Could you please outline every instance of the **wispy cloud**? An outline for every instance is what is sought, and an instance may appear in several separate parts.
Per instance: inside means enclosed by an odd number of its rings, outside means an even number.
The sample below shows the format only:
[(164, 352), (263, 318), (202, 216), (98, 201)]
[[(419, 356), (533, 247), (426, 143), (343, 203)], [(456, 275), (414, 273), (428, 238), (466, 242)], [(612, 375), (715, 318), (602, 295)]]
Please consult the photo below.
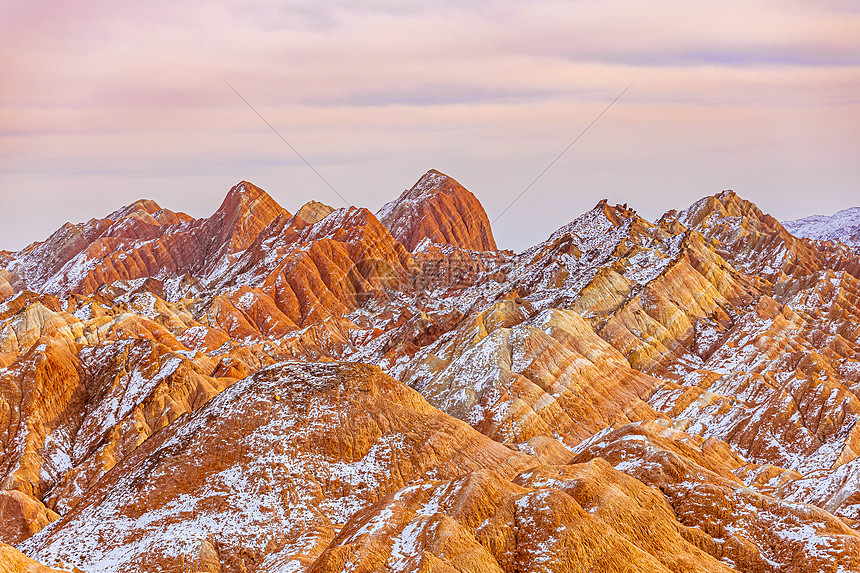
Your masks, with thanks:
[[(522, 248), (604, 197), (636, 205), (649, 216), (731, 186), (782, 218), (832, 211), (856, 201), (860, 121), (860, 12), (854, 2), (747, 1), (571, 2), (489, 0), (484, 2), (249, 2), (245, 3), (72, 1), (4, 3), (0, 9), (0, 248), (17, 248), (48, 233), (66, 220), (82, 220), (144, 195), (199, 216), (211, 211), (234, 181), (251, 178), (293, 209), (307, 199), (338, 202), (218, 78), (225, 77), (347, 197), (376, 208), (431, 167), (449, 172), (477, 194), (494, 216), (634, 77), (641, 78), (633, 91), (529, 192), (542, 200), (518, 205), (516, 217), (499, 221), (500, 244)], [(552, 214), (540, 211), (553, 202)]]

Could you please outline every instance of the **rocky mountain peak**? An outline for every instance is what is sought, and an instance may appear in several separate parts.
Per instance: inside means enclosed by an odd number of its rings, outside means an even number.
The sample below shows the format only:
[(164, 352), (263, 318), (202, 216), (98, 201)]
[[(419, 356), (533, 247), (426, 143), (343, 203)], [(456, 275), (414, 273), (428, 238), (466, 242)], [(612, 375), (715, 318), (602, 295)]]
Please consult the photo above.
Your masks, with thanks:
[(228, 218), (259, 210), (266, 210), (281, 211), (283, 210), (280, 206), (266, 191), (247, 181), (241, 181), (230, 189), (215, 215), (221, 215)]
[(420, 178), (410, 189), (406, 190), (395, 200), (388, 203), (378, 211), (377, 216), (395, 238), (411, 251), (426, 239), (435, 244), (448, 244), (476, 251), (493, 251), (497, 249), (488, 217), (479, 200), (463, 186), (448, 175), (432, 169)]
[[(101, 227), (111, 224), (113, 228), (108, 231), (109, 234), (118, 235), (128, 234), (131, 229), (140, 223), (153, 226), (174, 225), (194, 219), (186, 214), (165, 209), (153, 200), (140, 199), (110, 214), (104, 219), (94, 219), (89, 222), (89, 227)], [(132, 229), (131, 234), (136, 234)]]
[(215, 243), (226, 245), (228, 253), (238, 252), (250, 246), (262, 230), (280, 215), (290, 216), (288, 211), (282, 207), (266, 192), (250, 182), (242, 181), (230, 190), (218, 210), (204, 225), (215, 238)]
[(726, 190), (653, 223), (626, 205), (601, 202), (523, 253), (482, 249), (492, 238), (483, 208), (459, 183), (434, 169), (380, 212), (387, 226), (364, 207), (336, 209), (312, 200), (292, 216), (262, 190), (245, 181), (232, 188), (214, 215), (196, 220), (143, 199), (104, 218), (65, 226), (47, 240), (18, 253), (0, 251), (0, 546), (0, 571), (43, 571), (35, 561), (63, 571), (105, 572), (334, 573), (345, 571), (480, 571), (794, 573), (860, 570), (860, 269), (856, 250), (841, 243), (797, 239), (752, 203)]
[(734, 190), (725, 190), (715, 195), (703, 198), (677, 214), (677, 219), (688, 228), (707, 226), (724, 222), (729, 219), (735, 219), (743, 226), (752, 226), (761, 231), (772, 233), (785, 233), (784, 229), (778, 221), (768, 214), (762, 212), (757, 205), (750, 201), (741, 197)]
[(860, 206), (842, 210), (831, 216), (815, 215), (792, 221), (784, 221), (783, 226), (796, 237), (830, 241), (839, 241), (848, 245), (860, 246)]
[(429, 169), (408, 191), (408, 199), (415, 201), (440, 193), (445, 193), (450, 192), (457, 187), (461, 187), (457, 181), (445, 174), (435, 169)]
[(139, 199), (134, 202), (121, 208), (104, 218), (117, 221), (132, 215), (135, 214), (146, 214), (151, 215), (162, 210), (161, 206), (153, 200), (147, 199)]
[(320, 202), (314, 201), (310, 201), (301, 207), (299, 211), (295, 215), (306, 224), (313, 224), (318, 222), (334, 211), (334, 208)]

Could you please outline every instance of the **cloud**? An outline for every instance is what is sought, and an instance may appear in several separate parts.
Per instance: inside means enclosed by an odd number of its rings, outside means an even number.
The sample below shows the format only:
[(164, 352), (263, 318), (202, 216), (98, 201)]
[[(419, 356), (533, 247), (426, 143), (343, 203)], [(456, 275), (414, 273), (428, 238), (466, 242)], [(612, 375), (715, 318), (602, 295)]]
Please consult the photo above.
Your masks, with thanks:
[[(0, 6), (0, 165), (0, 246), (13, 249), (46, 235), (66, 220), (83, 220), (145, 195), (171, 207), (206, 216), (234, 181), (251, 178), (295, 209), (305, 199), (337, 200), (220, 79), (227, 79), (352, 202), (377, 207), (432, 167), (446, 171), (474, 190), (492, 212), (498, 212), (633, 78), (637, 85), (528, 193), (535, 195), (497, 223), (501, 245), (519, 248), (540, 239), (604, 196), (637, 205), (651, 217), (729, 186), (764, 202), (762, 208), (786, 219), (847, 206), (856, 195), (860, 118), (860, 14), (853, 2), (747, 1), (704, 3), (673, 0), (645, 3), (628, 0), (556, 2), (308, 2), (114, 2), (76, 1), (8, 3)], [(548, 217), (539, 208), (548, 201), (559, 205)]]

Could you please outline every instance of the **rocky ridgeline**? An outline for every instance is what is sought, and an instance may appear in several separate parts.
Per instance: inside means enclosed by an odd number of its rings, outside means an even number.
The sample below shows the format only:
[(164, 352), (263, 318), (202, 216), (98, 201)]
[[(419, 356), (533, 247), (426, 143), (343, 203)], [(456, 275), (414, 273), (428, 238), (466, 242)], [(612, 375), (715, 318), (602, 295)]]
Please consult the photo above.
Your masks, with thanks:
[(734, 192), (722, 192), (649, 223), (629, 207), (602, 202), (521, 254), (497, 250), (488, 219), (476, 197), (448, 176), (434, 170), (378, 212), (308, 203), (292, 214), (247, 181), (232, 188), (215, 215), (199, 220), (143, 200), (89, 223), (65, 225), (49, 238), (17, 252), (0, 251), (0, 571), (82, 571), (333, 572), (338, 571), (781, 572), (860, 571), (860, 261), (851, 242), (801, 238)]
[(495, 250), (496, 246), (487, 214), (476, 197), (451, 177), (432, 169), (422, 177), (411, 189), (404, 191), (399, 198), (384, 205), (376, 215), (388, 229), (393, 237), (413, 252), (423, 241), (438, 244), (451, 245), (466, 249), (482, 251)]
[(860, 247), (860, 207), (854, 207), (837, 212), (831, 216), (814, 215), (793, 221), (784, 222), (785, 227), (795, 236), (826, 241), (838, 241), (851, 246)]

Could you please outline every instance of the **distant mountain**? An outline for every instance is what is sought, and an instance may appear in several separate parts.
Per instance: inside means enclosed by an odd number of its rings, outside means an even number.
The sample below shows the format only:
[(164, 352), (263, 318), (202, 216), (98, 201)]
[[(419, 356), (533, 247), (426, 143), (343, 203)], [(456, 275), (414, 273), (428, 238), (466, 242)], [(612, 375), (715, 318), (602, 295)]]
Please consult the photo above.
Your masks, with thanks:
[(831, 216), (815, 215), (792, 221), (783, 222), (784, 227), (796, 237), (832, 241), (837, 240), (849, 245), (860, 246), (860, 207), (853, 207), (839, 211)]

